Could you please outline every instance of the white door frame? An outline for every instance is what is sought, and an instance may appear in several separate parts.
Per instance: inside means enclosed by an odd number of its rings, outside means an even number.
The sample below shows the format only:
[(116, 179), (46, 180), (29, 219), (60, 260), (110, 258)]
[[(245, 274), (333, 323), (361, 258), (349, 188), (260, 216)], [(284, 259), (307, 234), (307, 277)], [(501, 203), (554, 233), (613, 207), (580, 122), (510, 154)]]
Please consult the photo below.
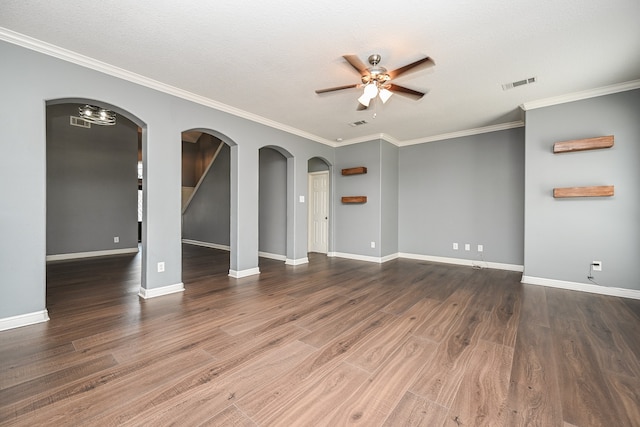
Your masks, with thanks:
[(308, 209), (307, 222), (308, 238), (307, 251), (311, 253), (312, 245), (313, 229), (312, 225), (313, 221), (314, 203), (315, 198), (313, 196), (313, 176), (326, 175), (327, 177), (326, 205), (327, 209), (326, 216), (327, 226), (325, 227), (326, 233), (325, 239), (326, 243), (326, 250), (319, 253), (328, 253), (329, 249), (329, 227), (331, 207), (330, 203), (331, 197), (331, 186), (329, 169), (324, 171), (312, 172), (308, 172)]

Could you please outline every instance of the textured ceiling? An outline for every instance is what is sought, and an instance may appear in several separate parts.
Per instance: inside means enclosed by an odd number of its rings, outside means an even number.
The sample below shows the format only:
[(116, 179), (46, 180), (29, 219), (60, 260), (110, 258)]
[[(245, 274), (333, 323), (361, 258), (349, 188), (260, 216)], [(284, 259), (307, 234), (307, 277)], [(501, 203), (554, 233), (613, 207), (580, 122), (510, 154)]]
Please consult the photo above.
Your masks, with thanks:
[[(331, 0), (308, 2), (297, 0), (250, 1), (156, 0), (79, 2), (63, 0), (1, 0), (0, 5), (0, 27), (40, 40), (302, 131), (327, 140), (356, 140), (383, 133), (402, 143), (429, 137), (522, 120), (521, 104), (640, 79), (640, 0), (504, 0), (462, 1), (440, 0), (357, 1)], [(357, 54), (364, 62), (371, 53), (382, 54), (382, 66), (392, 70), (427, 55), (435, 59), (436, 67), (398, 77), (396, 83), (429, 93), (418, 102), (395, 95), (386, 104), (356, 112), (358, 88), (318, 96), (313, 90), (359, 82), (358, 74), (340, 57), (344, 54)], [(500, 85), (534, 76), (539, 82), (504, 92)], [(354, 128), (347, 124), (364, 119), (368, 124)]]

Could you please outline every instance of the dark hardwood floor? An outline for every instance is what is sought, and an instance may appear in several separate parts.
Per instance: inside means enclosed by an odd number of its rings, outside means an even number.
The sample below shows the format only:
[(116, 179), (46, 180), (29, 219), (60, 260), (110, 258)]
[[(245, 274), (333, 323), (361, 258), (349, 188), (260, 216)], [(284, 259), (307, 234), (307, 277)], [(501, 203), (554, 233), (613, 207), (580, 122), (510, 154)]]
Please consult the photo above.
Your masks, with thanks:
[(53, 263), (47, 267), (47, 305), (51, 321), (0, 333), (0, 425), (110, 426), (115, 425), (245, 426), (512, 426), (605, 427), (640, 426), (640, 301), (524, 285), (519, 273), (398, 259), (381, 265), (310, 254), (310, 264), (293, 267), (277, 261), (260, 259), (261, 275), (237, 280), (228, 277), (228, 252), (185, 245), (183, 265), (185, 292), (146, 300), (137, 297), (140, 274), (138, 255)]

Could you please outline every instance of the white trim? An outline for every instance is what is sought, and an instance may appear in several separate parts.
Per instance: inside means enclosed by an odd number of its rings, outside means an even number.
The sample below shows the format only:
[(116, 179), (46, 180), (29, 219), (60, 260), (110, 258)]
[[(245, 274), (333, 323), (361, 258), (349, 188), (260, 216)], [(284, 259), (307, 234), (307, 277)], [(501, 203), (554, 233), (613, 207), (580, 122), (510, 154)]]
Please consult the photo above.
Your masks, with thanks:
[(280, 261), (286, 261), (286, 255), (283, 255), (265, 252), (259, 251), (257, 256), (261, 257)]
[(375, 134), (363, 136), (355, 138), (344, 140), (336, 144), (336, 147), (341, 147), (360, 143), (376, 141), (383, 139), (390, 143), (400, 147), (401, 142), (395, 138), (389, 135), (382, 133), (378, 133), (380, 134)]
[(399, 253), (395, 253), (393, 254), (387, 255), (380, 258), (381, 261), (379, 262), (384, 263), (399, 258)]
[(97, 257), (116, 255), (128, 254), (135, 253), (139, 252), (138, 246), (134, 248), (128, 248), (108, 250), (95, 251), (74, 253), (70, 253), (50, 255), (46, 255), (46, 261), (52, 261), (67, 260)]
[(527, 284), (544, 286), (563, 289), (592, 293), (611, 296), (626, 298), (636, 299), (640, 300), (640, 290), (638, 290), (600, 286), (592, 284), (564, 281), (523, 275), (521, 281), (522, 283)]
[(602, 87), (563, 95), (524, 103), (520, 106), (523, 110), (527, 111), (539, 108), (547, 107), (585, 99), (612, 94), (636, 89), (640, 88), (640, 79), (631, 81)]
[(230, 251), (230, 246), (200, 241), (187, 239), (182, 239), (182, 243), (187, 244), (198, 246), (206, 247), (216, 249), (228, 251)]
[(308, 264), (309, 262), (308, 256), (303, 258), (295, 259), (291, 259), (287, 258), (285, 261), (285, 264), (294, 266), (299, 265)]
[(377, 263), (383, 263), (389, 261), (398, 257), (398, 254), (394, 254), (383, 257), (377, 257), (346, 253), (336, 252), (331, 252), (327, 254), (327, 256), (343, 258), (356, 260)]
[(301, 130), (228, 105), (149, 78), (95, 59), (13, 31), (0, 27), (0, 39), (16, 45), (54, 57), (134, 83), (143, 86), (230, 114), (317, 142), (334, 147), (336, 146), (335, 142)]
[(326, 255), (328, 256), (326, 257), (337, 257), (336, 252), (334, 251), (328, 251)]
[[(169, 85), (95, 59), (25, 35), (5, 28), (0, 27), (0, 39), (13, 44), (57, 58), (118, 78), (205, 106), (313, 141), (333, 147), (339, 147), (379, 139), (383, 139), (392, 144), (400, 147), (478, 134), (525, 126), (523, 121), (519, 121), (495, 125), (404, 141), (399, 140), (384, 133), (351, 139), (338, 143), (310, 133), (202, 96)], [(640, 79), (632, 81), (574, 93), (540, 100), (523, 103), (520, 107), (525, 111), (624, 91), (632, 90), (640, 88)]]
[(255, 267), (255, 268), (243, 270), (235, 271), (237, 270), (231, 270), (230, 268), (228, 276), (235, 278), (242, 278), (254, 275), (260, 274), (260, 271), (258, 267)]
[(185, 291), (184, 284), (181, 282), (173, 285), (171, 285), (156, 288), (147, 289), (140, 286), (138, 295), (144, 299), (148, 299), (166, 295)]
[(0, 319), (0, 331), (12, 329), (30, 325), (48, 321), (49, 319), (48, 312), (45, 308), (45, 310), (4, 318)]
[(404, 141), (398, 145), (402, 147), (450, 139), (463, 137), (486, 133), (511, 129), (515, 128), (524, 127), (524, 121), (515, 121), (506, 123), (470, 129), (432, 136), (430, 137), (420, 138)]
[(522, 265), (518, 265), (474, 260), (443, 257), (405, 253), (399, 253), (400, 258), (420, 260), (434, 262), (467, 266), (483, 268), (487, 268), (511, 271), (519, 272), (523, 272), (524, 268)]

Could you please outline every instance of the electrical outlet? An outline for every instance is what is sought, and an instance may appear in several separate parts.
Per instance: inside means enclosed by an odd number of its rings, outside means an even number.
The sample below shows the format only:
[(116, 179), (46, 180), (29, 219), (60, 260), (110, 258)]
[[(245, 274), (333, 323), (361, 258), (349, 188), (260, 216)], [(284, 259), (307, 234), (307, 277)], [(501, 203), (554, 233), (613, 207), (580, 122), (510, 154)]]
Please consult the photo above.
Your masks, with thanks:
[(593, 271), (602, 271), (602, 262), (600, 261), (593, 261), (592, 263), (592, 267)]
[(373, 241), (372, 240), (370, 244), (371, 248), (375, 248), (376, 246), (375, 242)]
[(477, 246), (477, 251), (479, 252), (483, 252), (483, 245), (479, 244)]
[(119, 236), (115, 236), (113, 239), (114, 243), (119, 243)]
[(465, 251), (470, 251), (470, 245), (468, 242), (464, 247)]
[(165, 270), (165, 263), (163, 262), (158, 262), (157, 265), (157, 271), (160, 272), (164, 272)]
[(453, 243), (453, 250), (458, 250), (459, 248), (459, 247), (458, 243)]

